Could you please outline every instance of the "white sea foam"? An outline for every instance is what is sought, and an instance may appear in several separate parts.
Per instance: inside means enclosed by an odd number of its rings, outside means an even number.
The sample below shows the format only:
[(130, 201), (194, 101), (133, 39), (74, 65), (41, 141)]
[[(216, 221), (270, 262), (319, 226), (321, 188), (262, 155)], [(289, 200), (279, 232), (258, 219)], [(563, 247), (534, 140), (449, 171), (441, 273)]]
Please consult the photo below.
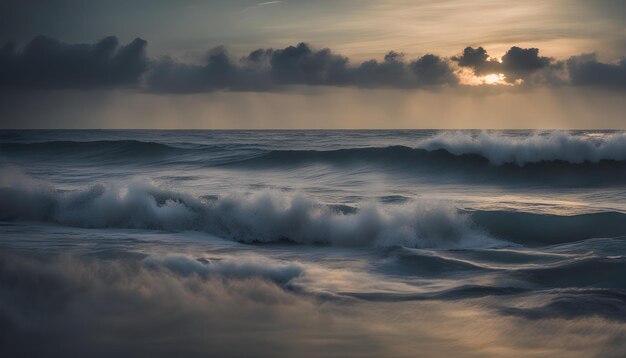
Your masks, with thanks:
[(148, 257), (143, 260), (146, 265), (158, 268), (165, 267), (176, 273), (186, 275), (196, 274), (203, 277), (216, 276), (228, 278), (242, 279), (253, 278), (262, 278), (279, 284), (286, 283), (304, 273), (304, 266), (294, 262), (280, 262), (260, 257), (245, 257), (210, 259), (195, 259), (186, 255), (176, 254), (162, 255), (164, 256), (153, 255)]
[(461, 213), (454, 207), (437, 202), (412, 202), (401, 205), (364, 204), (354, 213), (341, 212), (301, 195), (275, 191), (263, 191), (251, 193), (233, 193), (220, 196), (214, 200), (206, 200), (186, 194), (161, 189), (145, 182), (133, 181), (126, 185), (116, 184), (97, 184), (81, 190), (61, 192), (51, 186), (40, 183), (31, 186), (25, 180), (16, 184), (0, 188), (0, 220), (33, 220), (53, 222), (76, 227), (99, 228), (107, 227), (176, 230), (198, 230), (242, 242), (268, 242), (288, 240), (300, 243), (320, 243), (347, 246), (384, 246), (431, 247), (461, 247), (492, 246), (499, 243), (473, 225), (469, 217)]
[(513, 163), (520, 165), (545, 161), (566, 161), (572, 163), (595, 162), (602, 160), (611, 160), (622, 161), (626, 160), (626, 132), (620, 132), (598, 136), (576, 135), (560, 131), (553, 131), (549, 132), (538, 132), (529, 136), (508, 136), (499, 132), (481, 132), (477, 134), (473, 134), (466, 132), (444, 132), (419, 142), (416, 148), (431, 150), (443, 149), (455, 155), (470, 154), (480, 155), (486, 158), (494, 165), (501, 165), (507, 163)]

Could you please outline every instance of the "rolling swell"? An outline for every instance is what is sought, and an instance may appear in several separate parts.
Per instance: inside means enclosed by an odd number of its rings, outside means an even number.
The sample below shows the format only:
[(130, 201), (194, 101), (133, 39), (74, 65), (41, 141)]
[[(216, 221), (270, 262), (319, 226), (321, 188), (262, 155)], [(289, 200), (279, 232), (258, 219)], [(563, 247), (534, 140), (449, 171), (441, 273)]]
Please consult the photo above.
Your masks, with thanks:
[(560, 318), (561, 319), (573, 319), (592, 316), (601, 317), (608, 320), (622, 322), (626, 322), (626, 292), (623, 290), (607, 289), (571, 289), (567, 290), (558, 290), (554, 294), (549, 296), (547, 302), (542, 305), (527, 307), (505, 307), (500, 310), (503, 314), (521, 317), (527, 319), (534, 320)]
[(101, 141), (53, 141), (28, 143), (10, 142), (0, 142), (0, 151), (6, 155), (17, 156), (24, 156), (40, 158), (71, 159), (85, 159), (89, 160), (98, 159), (106, 161), (115, 160), (123, 161), (147, 159), (185, 154), (186, 149), (175, 147), (160, 143), (134, 140), (117, 140), (113, 141), (103, 140)]
[(537, 268), (520, 270), (514, 273), (515, 276), (527, 282), (544, 287), (551, 288), (580, 287), (613, 288), (626, 289), (626, 281), (623, 279), (626, 274), (626, 258), (622, 256), (611, 257), (591, 256), (592, 257), (580, 258), (556, 265), (546, 265)]
[[(401, 146), (349, 148), (330, 150), (273, 150), (269, 147), (240, 144), (196, 144), (174, 145), (151, 141), (123, 140), (22, 142), (0, 142), (0, 156), (15, 161), (68, 161), (74, 163), (98, 161), (100, 165), (133, 165), (137, 164), (188, 165), (198, 167), (227, 166), (231, 168), (263, 170), (269, 168), (298, 167), (317, 164), (333, 165), (338, 170), (349, 167), (366, 167), (370, 170), (394, 173), (400, 172), (422, 177), (462, 182), (529, 183), (536, 185), (571, 186), (626, 185), (626, 144), (616, 134), (609, 144), (602, 145), (573, 137), (541, 139), (519, 139), (512, 143), (498, 137), (484, 136), (472, 139), (445, 134), (417, 142), (416, 147)], [(571, 147), (579, 149), (573, 153), (563, 151)]]
[(258, 165), (263, 164), (269, 165), (284, 164), (300, 164), (317, 161), (342, 164), (351, 163), (360, 163), (383, 162), (406, 164), (417, 163), (445, 166), (449, 164), (463, 165), (464, 162), (469, 166), (488, 165), (506, 167), (527, 167), (531, 168), (538, 167), (546, 168), (551, 166), (562, 170), (568, 166), (577, 167), (604, 166), (624, 166), (625, 159), (604, 158), (594, 161), (585, 160), (579, 161), (572, 161), (561, 159), (540, 160), (519, 165), (512, 162), (494, 163), (481, 154), (469, 153), (454, 154), (446, 149), (434, 149), (412, 148), (404, 146), (389, 146), (387, 147), (371, 147), (328, 150), (279, 150), (271, 151), (260, 156), (241, 161), (240, 164)]
[(494, 211), (471, 211), (471, 219), (479, 226), (485, 228), (488, 232), (496, 237), (524, 245), (548, 245), (579, 241), (590, 238), (599, 238), (616, 237), (626, 235), (626, 214), (615, 212), (605, 212), (565, 216), (519, 212)]
[(529, 290), (522, 288), (514, 287), (481, 286), (479, 285), (464, 285), (462, 286), (440, 291), (424, 293), (411, 294), (370, 292), (363, 293), (349, 292), (342, 292), (339, 294), (345, 296), (373, 302), (391, 302), (414, 301), (439, 300), (447, 300), (449, 301), (490, 296), (503, 296), (521, 294)]
[(263, 169), (270, 167), (299, 166), (321, 163), (339, 167), (360, 166), (374, 166), (373, 169), (409, 172), (422, 176), (444, 176), (449, 180), (477, 182), (487, 181), (494, 182), (530, 182), (535, 184), (577, 186), (612, 185), (626, 185), (626, 160), (602, 159), (598, 161), (571, 162), (562, 160), (539, 161), (520, 165), (513, 163), (495, 164), (480, 154), (462, 154), (456, 155), (444, 149), (429, 150), (402, 146), (390, 146), (392, 147), (356, 148), (324, 151), (308, 150), (279, 150), (231, 164), (240, 167)]

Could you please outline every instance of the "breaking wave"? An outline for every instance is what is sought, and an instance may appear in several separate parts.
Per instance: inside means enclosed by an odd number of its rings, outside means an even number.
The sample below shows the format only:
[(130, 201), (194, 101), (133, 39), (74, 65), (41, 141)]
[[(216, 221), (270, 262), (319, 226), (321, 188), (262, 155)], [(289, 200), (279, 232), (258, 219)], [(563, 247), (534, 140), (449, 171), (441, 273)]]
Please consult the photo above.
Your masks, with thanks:
[(596, 163), (603, 160), (626, 161), (626, 132), (619, 132), (598, 137), (590, 136), (576, 136), (566, 132), (558, 131), (535, 133), (529, 136), (519, 137), (506, 136), (498, 132), (481, 132), (475, 135), (467, 132), (443, 132), (420, 142), (416, 147), (432, 151), (441, 149), (455, 155), (473, 154), (486, 158), (491, 164), (498, 165), (512, 163), (520, 166), (531, 163), (561, 161), (577, 164), (587, 162)]
[(47, 184), (19, 180), (0, 189), (0, 220), (31, 220), (57, 223), (70, 226), (92, 228), (124, 228), (177, 230), (199, 230), (222, 237), (249, 243), (260, 242), (290, 241), (300, 243), (352, 246), (463, 247), (483, 247), (504, 244), (490, 237), (473, 224), (469, 216), (460, 212), (453, 207), (434, 202), (417, 202), (400, 205), (383, 205), (370, 202), (351, 213), (321, 204), (301, 195), (270, 191), (255, 192), (250, 194), (236, 193), (206, 199), (158, 188), (152, 185), (136, 181), (126, 185), (112, 185), (97, 184), (82, 190), (61, 192)]
[(358, 208), (344, 209), (340, 206), (322, 204), (302, 195), (277, 191), (265, 191), (198, 197), (183, 193), (162, 189), (145, 182), (133, 181), (126, 185), (116, 183), (93, 185), (84, 189), (62, 192), (46, 183), (36, 181), (20, 174), (12, 180), (8, 172), (0, 183), (0, 220), (30, 220), (56, 223), (69, 226), (92, 228), (126, 228), (172, 230), (198, 230), (221, 237), (249, 243), (288, 241), (297, 243), (351, 246), (454, 248), (502, 246), (510, 242), (525, 245), (538, 245), (571, 242), (594, 237), (614, 237), (626, 234), (626, 214), (610, 212), (569, 216), (534, 214), (516, 212), (464, 211), (440, 202), (426, 201), (412, 201), (400, 204), (365, 203)]
[(343, 163), (374, 162), (413, 164), (467, 165), (489, 164), (493, 166), (525, 166), (535, 164), (557, 163), (578, 165), (589, 164), (619, 164), (622, 169), (626, 158), (626, 131), (594, 136), (573, 135), (567, 132), (554, 131), (523, 136), (512, 136), (497, 132), (443, 132), (426, 139), (419, 140), (414, 147), (395, 145), (384, 147), (363, 147), (321, 150), (286, 150), (238, 145), (175, 145), (156, 142), (132, 140), (81, 141), (15, 142), (0, 142), (0, 149), (4, 156), (27, 155), (73, 159), (88, 158), (130, 160), (168, 158), (174, 163), (182, 156), (201, 162), (211, 163), (214, 155), (220, 156), (229, 151), (228, 161), (218, 164), (257, 164), (262, 165), (293, 164), (320, 161)]
[(250, 162), (269, 163), (295, 163), (308, 161), (361, 162), (383, 161), (392, 163), (397, 162), (418, 164), (461, 165), (474, 165), (489, 164), (493, 166), (516, 166), (521, 167), (531, 165), (556, 163), (576, 165), (605, 163), (611, 163), (623, 165), (626, 160), (626, 133), (622, 132), (597, 137), (589, 136), (577, 136), (564, 132), (536, 133), (530, 136), (518, 137), (507, 136), (497, 132), (481, 132), (477, 134), (466, 132), (444, 132), (430, 138), (419, 141), (414, 148), (403, 146), (353, 148), (323, 151), (313, 150), (277, 150), (258, 157), (249, 159)]
[[(490, 182), (495, 183), (531, 183), (537, 185), (562, 186), (585, 186), (614, 185), (623, 186), (626, 182), (626, 160), (602, 159), (593, 162), (576, 159), (572, 162), (557, 159), (550, 161), (531, 162), (521, 165), (510, 162), (496, 164), (480, 154), (453, 154), (444, 149), (437, 149), (431, 151), (400, 146), (345, 149), (326, 151), (304, 150), (279, 150), (229, 164), (262, 170), (272, 167), (297, 166), (320, 163), (333, 165), (340, 169), (355, 166), (365, 167), (373, 172), (410, 173), (418, 177), (445, 178), (445, 180), (480, 183)], [(623, 154), (614, 154), (612, 158), (622, 158)]]

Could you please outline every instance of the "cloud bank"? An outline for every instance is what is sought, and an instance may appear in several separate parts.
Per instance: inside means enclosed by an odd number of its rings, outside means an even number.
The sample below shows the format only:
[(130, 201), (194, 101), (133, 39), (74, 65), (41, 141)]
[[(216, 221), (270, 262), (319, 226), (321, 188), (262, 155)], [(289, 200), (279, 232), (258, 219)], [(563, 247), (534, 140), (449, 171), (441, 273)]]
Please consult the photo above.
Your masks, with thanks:
[(621, 59), (619, 62), (612, 64), (599, 62), (594, 54), (588, 54), (570, 58), (567, 62), (567, 67), (569, 71), (571, 82), (576, 85), (594, 85), (626, 88), (626, 58)]
[(149, 68), (145, 52), (147, 42), (139, 38), (124, 46), (120, 46), (118, 39), (112, 36), (103, 39), (93, 44), (67, 44), (46, 36), (37, 36), (20, 50), (15, 43), (8, 43), (0, 48), (0, 86), (12, 88), (87, 88), (111, 86), (123, 86), (136, 85), (140, 76)]
[(143, 91), (161, 93), (196, 93), (218, 91), (280, 91), (289, 86), (332, 86), (366, 88), (438, 89), (444, 87), (467, 87), (464, 76), (474, 77), (495, 75), (502, 79), (502, 84), (515, 85), (559, 85), (596, 86), (617, 89), (626, 88), (626, 59), (613, 63), (598, 62), (594, 54), (575, 56), (563, 61), (541, 55), (539, 48), (524, 48), (513, 46), (499, 59), (491, 57), (483, 47), (467, 47), (458, 55), (447, 58), (430, 53), (411, 60), (401, 52), (389, 51), (382, 60), (373, 59), (353, 64), (349, 58), (333, 52), (327, 48), (317, 49), (304, 42), (283, 48), (259, 48), (237, 59), (229, 54), (224, 47), (211, 48), (201, 63), (184, 63), (173, 58), (149, 59), (146, 54), (147, 41), (138, 38), (125, 45), (120, 45), (116, 37), (108, 37), (93, 44), (68, 44), (49, 37), (38, 36), (20, 49), (15, 43), (5, 44), (0, 50), (0, 89), (61, 89), (123, 87), (133, 87)]
[(317, 50), (305, 43), (280, 49), (257, 49), (237, 61), (231, 58), (222, 46), (209, 51), (204, 64), (189, 64), (179, 63), (170, 58), (156, 61), (154, 66), (146, 75), (147, 89), (159, 92), (202, 92), (216, 90), (237, 90), (242, 91), (271, 90), (288, 85), (329, 86), (353, 86), (371, 88), (383, 87), (398, 88), (421, 88), (433, 86), (455, 85), (457, 81), (449, 62), (440, 57), (430, 54), (412, 61), (405, 61), (402, 54), (395, 52), (389, 52), (382, 61), (370, 60), (352, 67), (348, 58), (334, 53), (328, 48)]

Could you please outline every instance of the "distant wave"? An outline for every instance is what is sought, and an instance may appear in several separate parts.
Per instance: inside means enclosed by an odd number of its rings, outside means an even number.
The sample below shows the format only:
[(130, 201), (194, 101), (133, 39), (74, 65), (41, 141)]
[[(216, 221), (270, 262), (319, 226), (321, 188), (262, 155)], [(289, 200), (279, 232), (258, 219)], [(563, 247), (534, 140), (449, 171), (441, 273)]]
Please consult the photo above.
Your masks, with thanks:
[(477, 134), (466, 132), (444, 132), (420, 141), (413, 148), (402, 146), (351, 148), (325, 151), (311, 150), (276, 150), (248, 161), (252, 162), (275, 163), (294, 163), (310, 161), (351, 162), (362, 162), (383, 161), (393, 163), (402, 162), (408, 164), (436, 164), (443, 160), (456, 165), (464, 163), (469, 165), (488, 164), (495, 166), (514, 166), (561, 164), (579, 165), (606, 162), (619, 162), (623, 164), (626, 160), (626, 132), (607, 134), (598, 137), (574, 135), (564, 132), (550, 132), (521, 137), (507, 136), (498, 132), (481, 132)]
[(62, 159), (77, 160), (101, 160), (101, 164), (105, 164), (108, 162), (133, 164), (133, 161), (141, 161), (147, 159), (152, 159), (184, 154), (186, 149), (169, 146), (165, 144), (132, 140), (107, 140), (105, 141), (54, 141), (25, 143), (15, 142), (0, 142), (0, 151), (5, 155), (18, 156), (32, 156), (40, 160), (47, 160), (51, 159), (58, 160)]
[(598, 137), (575, 135), (564, 132), (551, 132), (526, 136), (514, 137), (492, 132), (473, 134), (466, 132), (446, 132), (417, 143), (415, 148), (403, 146), (348, 148), (331, 150), (270, 150), (261, 146), (250, 146), (235, 144), (201, 144), (170, 145), (162, 143), (131, 140), (99, 141), (84, 142), (78, 141), (57, 141), (24, 143), (12, 142), (0, 142), (0, 159), (15, 163), (31, 160), (38, 162), (67, 161), (71, 164), (97, 161), (98, 165), (159, 166), (172, 166), (203, 167), (226, 166), (239, 169), (260, 169), (327, 164), (337, 167), (338, 171), (351, 166), (367, 167), (371, 171), (392, 173), (411, 172), (418, 178), (428, 178), (471, 183), (526, 183), (532, 185), (570, 186), (626, 185), (626, 136), (624, 132), (602, 135)]
[(596, 162), (572, 162), (560, 160), (534, 162), (521, 165), (510, 163), (495, 165), (486, 158), (478, 154), (453, 154), (444, 149), (428, 150), (400, 146), (375, 148), (358, 148), (323, 151), (307, 150), (285, 150), (273, 151), (263, 155), (229, 164), (242, 167), (264, 169), (269, 167), (296, 166), (319, 163), (333, 165), (340, 167), (359, 166), (371, 166), (372, 171), (407, 172), (414, 172), (417, 177), (437, 177), (444, 176), (448, 180), (464, 182), (494, 182), (498, 183), (517, 182), (556, 186), (626, 185), (626, 160), (603, 159)]
[[(387, 147), (376, 147), (356, 148), (320, 151), (316, 150), (277, 150), (243, 161), (252, 163), (269, 164), (295, 164), (313, 161), (365, 163), (376, 161), (385, 161), (391, 163), (398, 163), (402, 162), (407, 164), (414, 163), (430, 164), (440, 163), (441, 160), (478, 165), (483, 164), (490, 164), (494, 166), (505, 166), (514, 164), (514, 161), (500, 162), (493, 162), (489, 158), (477, 153), (452, 153), (446, 149), (432, 149), (412, 148), (404, 146), (391, 146)], [(616, 162), (621, 163), (626, 161), (626, 155), (622, 153), (615, 154), (593, 160), (570, 158), (547, 158), (521, 164), (520, 167), (530, 165), (543, 165), (553, 163), (558, 163), (575, 165), (596, 164), (603, 162)]]
[(475, 135), (467, 132), (444, 132), (419, 142), (417, 148), (425, 149), (430, 151), (442, 149), (455, 155), (472, 154), (486, 158), (491, 164), (498, 165), (513, 163), (519, 165), (542, 162), (561, 161), (578, 164), (586, 162), (596, 163), (603, 160), (626, 161), (626, 132), (621, 132), (603, 135), (599, 137), (587, 136), (576, 136), (566, 132), (558, 131), (553, 131), (522, 137), (511, 137), (498, 132), (481, 132)]
[(0, 142), (0, 149), (12, 151), (48, 151), (69, 152), (79, 150), (93, 150), (115, 152), (137, 151), (142, 152), (177, 150), (178, 148), (159, 143), (134, 140), (101, 140), (99, 141), (56, 141), (34, 142)]
[[(262, 150), (258, 146), (252, 155), (251, 148), (246, 148), (246, 156), (230, 155), (232, 164), (294, 164), (318, 161), (345, 163), (361, 163), (382, 162), (412, 164), (436, 164), (443, 160), (450, 164), (461, 165), (465, 162), (469, 165), (491, 164), (493, 166), (523, 166), (556, 163), (579, 165), (617, 162), (623, 165), (626, 160), (626, 132), (620, 132), (598, 136), (585, 136), (556, 131), (532, 134), (527, 136), (511, 136), (496, 132), (443, 132), (417, 142), (414, 148), (399, 145), (384, 147), (364, 147), (329, 150)], [(176, 155), (196, 155), (198, 160), (205, 159), (209, 161), (212, 154), (224, 151), (238, 152), (238, 145), (188, 145), (183, 147), (154, 142), (131, 140), (95, 141), (2, 142), (0, 142), (0, 149), (5, 155), (26, 154), (41, 156), (55, 155), (61, 157), (90, 156), (97, 155), (105, 157), (125, 159), (139, 159), (143, 157), (171, 156), (174, 162)]]

